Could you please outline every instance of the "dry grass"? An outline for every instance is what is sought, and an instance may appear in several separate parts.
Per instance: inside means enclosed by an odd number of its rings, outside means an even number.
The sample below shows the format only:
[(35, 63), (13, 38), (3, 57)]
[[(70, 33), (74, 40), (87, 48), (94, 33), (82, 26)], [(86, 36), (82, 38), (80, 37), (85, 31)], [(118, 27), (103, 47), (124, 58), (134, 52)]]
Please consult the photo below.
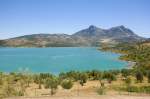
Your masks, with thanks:
[[(106, 93), (105, 95), (99, 95), (97, 92), (97, 90), (100, 86), (100, 82), (98, 81), (89, 81), (83, 86), (81, 86), (78, 82), (74, 82), (74, 84), (72, 88), (68, 90), (64, 89), (60, 86), (59, 86), (55, 95), (51, 96), (50, 93), (50, 89), (45, 89), (43, 85), (42, 88), (43, 89), (38, 89), (38, 85), (33, 83), (26, 89), (25, 97), (26, 97), (25, 99), (31, 99), (32, 96), (32, 99), (88, 99), (86, 98), (91, 99), (150, 99), (150, 96), (146, 94), (140, 94), (134, 93), (122, 92), (116, 89), (119, 88), (121, 86), (125, 86), (125, 84), (121, 77), (118, 76), (116, 81), (114, 81), (110, 84), (106, 82), (105, 81)], [(146, 85), (150, 86), (150, 84), (147, 83), (147, 79), (145, 77), (143, 83), (135, 83), (136, 81), (134, 77), (132, 77), (132, 84), (134, 84), (136, 86), (141, 86)], [(24, 99), (23, 97), (16, 97), (14, 98), (8, 98), (11, 99)]]

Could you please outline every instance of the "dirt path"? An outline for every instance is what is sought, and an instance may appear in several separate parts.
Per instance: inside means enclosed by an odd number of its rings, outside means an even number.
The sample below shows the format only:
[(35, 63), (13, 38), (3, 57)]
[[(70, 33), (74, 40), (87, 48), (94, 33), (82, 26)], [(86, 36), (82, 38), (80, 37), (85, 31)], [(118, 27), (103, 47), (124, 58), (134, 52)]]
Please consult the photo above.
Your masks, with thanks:
[(60, 96), (56, 96), (42, 97), (18, 97), (6, 98), (9, 99), (150, 99), (150, 96), (134, 96), (120, 95), (102, 95), (100, 96), (79, 96), (65, 97), (66, 96), (62, 97)]

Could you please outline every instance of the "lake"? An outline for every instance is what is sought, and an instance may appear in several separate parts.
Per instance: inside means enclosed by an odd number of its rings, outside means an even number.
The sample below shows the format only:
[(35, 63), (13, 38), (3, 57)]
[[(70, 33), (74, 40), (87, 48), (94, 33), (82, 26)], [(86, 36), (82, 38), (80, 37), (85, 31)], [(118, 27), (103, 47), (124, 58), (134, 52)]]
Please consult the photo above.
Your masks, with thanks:
[(53, 48), (0, 48), (0, 71), (7, 72), (12, 72), (27, 71), (31, 71), (36, 73), (43, 72), (48, 72), (57, 74), (57, 73), (69, 71), (73, 70), (77, 71), (96, 70), (104, 70), (119, 69), (123, 68), (128, 65), (128, 63), (124, 61), (119, 60), (118, 57), (121, 55), (119, 54), (108, 52), (103, 52), (96, 49), (98, 48), (90, 47), (55, 47)]

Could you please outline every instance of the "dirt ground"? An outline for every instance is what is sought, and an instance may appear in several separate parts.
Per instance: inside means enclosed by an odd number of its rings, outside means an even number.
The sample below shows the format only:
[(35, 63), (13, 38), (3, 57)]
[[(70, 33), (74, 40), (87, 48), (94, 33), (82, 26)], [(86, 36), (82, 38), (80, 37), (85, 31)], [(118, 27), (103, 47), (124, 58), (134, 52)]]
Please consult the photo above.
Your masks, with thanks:
[(104, 85), (108, 88), (105, 95), (99, 95), (97, 92), (97, 90), (100, 86), (100, 82), (98, 81), (89, 81), (83, 86), (82, 86), (77, 82), (75, 82), (73, 86), (70, 90), (66, 90), (64, 89), (60, 86), (59, 86), (55, 95), (51, 96), (50, 93), (50, 89), (45, 89), (42, 85), (42, 89), (38, 89), (38, 85), (34, 84), (31, 84), (29, 88), (27, 88), (25, 95), (26, 96), (20, 97), (16, 97), (6, 98), (9, 99), (150, 99), (150, 95), (144, 94), (137, 94), (131, 93), (133, 94), (126, 92), (119, 92), (112, 89), (113, 86), (119, 86), (121, 82), (120, 81), (116, 82), (112, 82), (112, 84), (105, 83), (107, 84)]
[(69, 97), (65, 96), (54, 96), (40, 97), (16, 97), (12, 98), (14, 97), (10, 98), (6, 98), (9, 99), (150, 99), (150, 96), (135, 96), (121, 95), (102, 95), (98, 96), (67, 96)]

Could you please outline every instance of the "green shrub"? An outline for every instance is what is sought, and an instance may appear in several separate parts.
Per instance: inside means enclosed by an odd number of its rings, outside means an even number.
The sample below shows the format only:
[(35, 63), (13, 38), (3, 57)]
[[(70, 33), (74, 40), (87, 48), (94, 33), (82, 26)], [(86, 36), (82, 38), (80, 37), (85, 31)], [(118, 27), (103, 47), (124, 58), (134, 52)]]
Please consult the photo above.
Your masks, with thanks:
[(51, 77), (53, 78), (47, 78), (45, 82), (45, 88), (50, 88), (51, 90), (51, 95), (55, 94), (56, 93), (56, 89), (57, 89), (59, 83), (57, 78), (55, 77)]
[(139, 71), (136, 72), (136, 76), (137, 82), (138, 82), (142, 83), (143, 79), (143, 73)]
[(18, 91), (17, 93), (16, 91), (16, 96), (24, 96), (24, 92), (20, 91)]
[(131, 83), (131, 78), (129, 77), (128, 76), (125, 80), (125, 82), (127, 85), (128, 87)]
[(70, 72), (63, 73), (63, 72), (59, 74), (59, 79), (61, 80), (68, 79), (68, 78), (74, 81), (80, 80), (79, 79), (79, 72), (74, 71), (70, 71)]
[(62, 80), (61, 86), (65, 89), (71, 89), (73, 85), (73, 82), (70, 80), (64, 80), (63, 82)]
[(147, 73), (148, 83), (150, 83), (150, 69)]
[(116, 80), (116, 77), (113, 73), (109, 72), (104, 72), (103, 74), (103, 78), (108, 80), (109, 84), (110, 83), (115, 80)]
[(144, 93), (148, 93), (149, 95), (150, 91), (150, 86), (143, 86), (139, 87), (135, 86), (128, 86), (126, 89), (126, 91), (131, 92)]
[(97, 91), (98, 94), (100, 95), (104, 95), (105, 93), (105, 87), (100, 87)]
[(127, 86), (126, 90), (129, 92), (139, 92), (139, 87), (133, 86)]
[(127, 76), (131, 75), (131, 70), (127, 69), (122, 69), (121, 72), (123, 77), (127, 77)]
[(80, 73), (79, 77), (80, 83), (83, 87), (84, 83), (86, 83), (88, 78), (87, 74), (85, 73)]
[(144, 90), (144, 92), (150, 94), (150, 86), (146, 86), (142, 87)]
[(105, 83), (101, 81), (100, 83), (101, 87), (104, 87), (105, 85)]
[(93, 71), (88, 71), (86, 72), (88, 76), (89, 79), (92, 80), (97, 80), (101, 79), (102, 75), (102, 72), (95, 70), (91, 70)]

